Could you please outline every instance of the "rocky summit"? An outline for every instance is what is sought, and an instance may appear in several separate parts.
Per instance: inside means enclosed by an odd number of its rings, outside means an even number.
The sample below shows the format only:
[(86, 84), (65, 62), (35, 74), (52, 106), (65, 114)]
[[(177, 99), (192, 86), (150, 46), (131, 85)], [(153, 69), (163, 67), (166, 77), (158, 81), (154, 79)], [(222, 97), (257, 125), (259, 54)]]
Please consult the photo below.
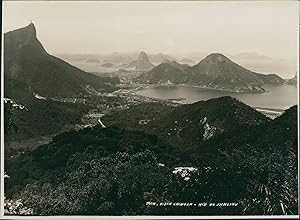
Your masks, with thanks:
[(146, 53), (142, 51), (139, 55), (137, 60), (133, 61), (132, 62), (128, 64), (127, 68), (131, 68), (137, 70), (148, 70), (154, 67), (154, 65), (150, 62), (148, 57)]
[(38, 39), (36, 35), (36, 29), (33, 23), (32, 23), (27, 26), (4, 34), (4, 58), (5, 66), (4, 70), (5, 78), (5, 93), (6, 97), (14, 98), (17, 96), (33, 96), (34, 94), (38, 94), (43, 97), (72, 97), (78, 95), (88, 94), (92, 91), (109, 90), (114, 89), (110, 86), (118, 82), (116, 78), (99, 77), (81, 70), (71, 65), (64, 61), (49, 54)]

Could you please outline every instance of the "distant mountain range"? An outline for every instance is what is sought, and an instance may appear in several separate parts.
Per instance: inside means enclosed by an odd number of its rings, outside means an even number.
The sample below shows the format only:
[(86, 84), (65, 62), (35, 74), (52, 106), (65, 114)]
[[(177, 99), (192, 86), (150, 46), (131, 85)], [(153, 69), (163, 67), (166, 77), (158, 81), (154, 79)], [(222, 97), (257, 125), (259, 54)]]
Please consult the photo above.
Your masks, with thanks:
[[(108, 56), (98, 55), (101, 57), (106, 57), (107, 60), (110, 60), (110, 62), (117, 63), (129, 63), (133, 61), (137, 60), (140, 55), (141, 52), (137, 53), (114, 53)], [(177, 61), (177, 59), (176, 58), (166, 54), (160, 53), (156, 54), (147, 54), (147, 56), (150, 62), (153, 63), (160, 63), (167, 59), (169, 60), (173, 60)]]
[(149, 55), (149, 60), (154, 63), (161, 63), (165, 60), (169, 60), (176, 61), (178, 60), (176, 58), (166, 54), (160, 53), (156, 54), (149, 54), (148, 57)]
[(226, 90), (237, 92), (263, 92), (265, 91), (262, 86), (266, 84), (279, 85), (284, 84), (285, 80), (274, 74), (267, 75), (256, 73), (246, 69), (239, 65), (233, 62), (228, 58), (221, 54), (216, 53), (209, 55), (194, 66), (188, 68), (180, 64), (172, 65), (169, 63), (162, 63), (147, 73), (142, 75), (140, 79), (141, 81), (152, 84), (154, 83), (167, 84), (186, 84), (190, 85), (217, 89)]
[[(239, 64), (248, 69), (250, 69), (255, 72), (264, 73), (281, 73), (280, 76), (284, 76), (284, 73), (292, 72), (296, 70), (296, 59), (281, 57), (272, 57), (262, 54), (255, 52), (243, 52), (245, 53), (233, 54), (223, 54), (235, 62)], [(137, 59), (139, 53), (137, 52), (128, 53), (122, 52), (116, 52), (111, 54), (59, 54), (58, 57), (71, 62), (75, 61), (80, 62), (84, 62), (88, 59), (97, 59), (103, 62), (110, 62), (118, 65), (123, 64), (127, 64)], [(171, 54), (160, 53), (156, 54), (152, 53), (147, 53), (150, 61), (151, 62), (156, 65), (162, 63), (164, 59), (172, 60), (176, 61), (180, 63), (193, 64), (193, 65), (206, 57), (209, 52), (202, 52), (200, 51), (195, 53), (192, 52), (187, 55)], [(184, 58), (178, 59), (177, 55)]]
[(27, 26), (4, 34), (4, 60), (5, 66), (4, 70), (5, 78), (5, 97), (13, 97), (20, 94), (21, 96), (37, 94), (44, 97), (75, 97), (80, 95), (89, 94), (91, 89), (98, 91), (113, 90), (114, 84), (118, 83), (118, 78), (111, 78), (99, 77), (81, 70), (71, 65), (60, 59), (48, 54), (36, 36), (36, 28), (32, 23)]
[(146, 53), (142, 51), (142, 53), (141, 51), (137, 59), (137, 60), (130, 62), (127, 66), (127, 68), (131, 68), (135, 70), (148, 70), (154, 67), (154, 65), (150, 62), (148, 57)]

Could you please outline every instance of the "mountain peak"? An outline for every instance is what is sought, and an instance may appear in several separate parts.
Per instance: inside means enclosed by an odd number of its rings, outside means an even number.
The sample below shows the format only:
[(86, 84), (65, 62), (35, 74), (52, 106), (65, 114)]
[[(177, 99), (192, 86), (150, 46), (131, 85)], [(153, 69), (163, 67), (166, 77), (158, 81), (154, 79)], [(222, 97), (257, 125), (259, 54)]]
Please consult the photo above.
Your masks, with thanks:
[[(5, 81), (6, 83), (5, 91), (7, 91), (13, 96), (27, 95), (25, 97), (31, 97), (33, 92), (45, 97), (73, 97), (76, 95), (87, 94), (85, 86), (87, 85), (92, 86), (94, 90), (106, 88), (112, 88), (104, 83), (114, 83), (115, 79), (111, 78), (111, 79), (96, 76), (92, 74), (84, 72), (55, 57), (48, 54), (41, 43), (36, 36), (36, 29), (33, 23), (31, 23), (27, 26), (4, 34), (4, 48), (5, 78), (9, 81)], [(8, 82), (13, 82), (10, 80), (18, 80), (22, 86), (15, 87), (15, 83), (7, 83)], [(27, 88), (31, 88), (28, 93)]]
[(207, 56), (204, 60), (208, 61), (212, 61), (217, 62), (217, 61), (222, 63), (230, 59), (228, 58), (222, 54), (220, 53), (211, 53), (211, 54)]
[(148, 61), (149, 63), (149, 60), (147, 54), (143, 51), (141, 51), (138, 57), (138, 60), (143, 61)]
[(30, 38), (36, 38), (36, 29), (35, 25), (31, 22), (30, 24), (22, 28), (17, 29), (12, 31), (7, 32), (6, 34), (10, 35), (15, 34), (15, 35), (19, 35), (27, 39)]
[(206, 57), (197, 64), (189, 69), (189, 73), (193, 76), (189, 78), (187, 82), (191, 84), (201, 85), (207, 86), (218, 89), (227, 90), (238, 92), (264, 92), (265, 90), (261, 85), (268, 84), (278, 85), (284, 82), (281, 78), (276, 75), (266, 75), (253, 72), (243, 67), (232, 61), (227, 57), (220, 53), (212, 53)]
[(149, 59), (147, 55), (144, 51), (141, 51), (139, 54), (138, 59), (128, 64), (128, 68), (134, 68), (138, 70), (147, 70), (153, 68), (154, 66), (149, 60)]
[(9, 44), (9, 49), (11, 54), (13, 54), (18, 51), (22, 50), (24, 48), (29, 48), (32, 50), (31, 53), (41, 53), (45, 53), (46, 51), (43, 47), (42, 45), (37, 38), (36, 33), (36, 29), (35, 25), (31, 22), (30, 24), (24, 27), (5, 33), (4, 35), (6, 43), (5, 45), (8, 46)]
[(36, 36), (36, 29), (35, 25), (31, 22), (28, 26), (25, 27), (28, 31), (34, 33)]

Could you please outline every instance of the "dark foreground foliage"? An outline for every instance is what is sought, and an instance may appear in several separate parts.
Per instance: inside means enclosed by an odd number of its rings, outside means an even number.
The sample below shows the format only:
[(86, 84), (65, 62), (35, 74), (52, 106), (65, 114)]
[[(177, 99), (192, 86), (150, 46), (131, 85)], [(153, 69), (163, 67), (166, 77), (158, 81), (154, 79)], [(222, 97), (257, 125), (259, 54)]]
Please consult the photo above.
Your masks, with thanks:
[[(229, 129), (211, 139), (204, 142), (197, 146), (193, 145), (183, 149), (169, 144), (153, 135), (148, 134), (141, 131), (131, 131), (121, 128), (113, 127), (103, 128), (97, 127), (64, 133), (55, 137), (51, 143), (41, 146), (33, 151), (6, 160), (6, 169), (10, 178), (6, 180), (6, 197), (15, 200), (21, 199), (24, 206), (32, 209), (33, 214), (40, 215), (199, 215), (242, 215), (297, 214), (298, 201), (297, 192), (297, 105), (288, 110), (281, 116), (275, 120), (248, 126), (242, 125), (240, 131)], [(196, 168), (193, 172), (189, 172), (186, 178), (173, 172), (176, 166), (191, 166)], [(198, 203), (237, 203), (237, 206), (225, 207), (211, 206), (199, 207)], [(213, 146), (213, 151), (204, 154), (199, 148)], [(188, 207), (175, 205), (173, 203), (188, 203), (197, 204)], [(174, 205), (150, 205), (146, 202), (151, 202)]]

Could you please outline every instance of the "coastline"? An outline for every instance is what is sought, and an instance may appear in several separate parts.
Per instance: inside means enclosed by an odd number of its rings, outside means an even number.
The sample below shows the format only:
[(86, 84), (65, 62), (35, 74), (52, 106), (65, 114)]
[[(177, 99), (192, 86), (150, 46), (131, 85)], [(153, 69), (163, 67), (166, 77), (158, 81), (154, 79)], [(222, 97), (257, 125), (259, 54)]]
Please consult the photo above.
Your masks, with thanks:
[(261, 92), (259, 91), (238, 91), (227, 89), (216, 88), (210, 87), (206, 87), (193, 85), (185, 84), (165, 84), (145, 84), (145, 88), (143, 85), (140, 85), (138, 89), (136, 89), (136, 91), (144, 89), (146, 89), (158, 87), (187, 87), (199, 89), (208, 90), (224, 91), (227, 92), (239, 94), (259, 94), (268, 92), (270, 91), (265, 90)]

